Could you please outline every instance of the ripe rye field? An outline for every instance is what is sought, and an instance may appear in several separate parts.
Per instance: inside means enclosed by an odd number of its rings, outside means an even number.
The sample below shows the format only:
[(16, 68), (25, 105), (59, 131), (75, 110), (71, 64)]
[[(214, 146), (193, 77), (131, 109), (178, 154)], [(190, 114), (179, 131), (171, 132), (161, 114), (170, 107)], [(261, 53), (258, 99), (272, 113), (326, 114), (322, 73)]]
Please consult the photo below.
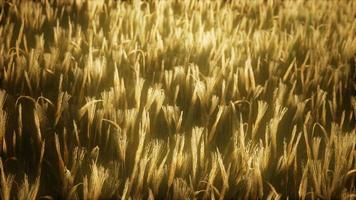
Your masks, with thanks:
[(25, 200), (46, 199), (285, 199), (356, 199), (356, 0), (246, 0), (222, 1), (167, 0), (129, 1), (93, 0), (0, 0), (0, 191), (2, 200), (17, 199)]

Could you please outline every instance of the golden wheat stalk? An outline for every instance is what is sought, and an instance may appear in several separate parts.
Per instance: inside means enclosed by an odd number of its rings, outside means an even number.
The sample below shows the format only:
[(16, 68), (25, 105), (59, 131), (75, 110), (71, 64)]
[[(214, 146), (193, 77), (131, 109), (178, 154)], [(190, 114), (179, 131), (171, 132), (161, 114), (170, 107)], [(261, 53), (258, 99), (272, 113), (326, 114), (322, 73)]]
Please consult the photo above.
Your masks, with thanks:
[(10, 200), (10, 196), (12, 188), (12, 187), (14, 180), (14, 176), (12, 175), (6, 175), (5, 173), (3, 163), (1, 158), (0, 160), (0, 168), (1, 176), (0, 174), (1, 181), (0, 179), (1, 187), (1, 198), (5, 200)]
[(172, 159), (168, 175), (168, 187), (172, 187), (171, 186), (173, 182), (176, 171), (178, 167), (177, 166), (181, 165), (181, 161), (182, 153), (184, 145), (184, 139), (185, 141), (184, 135), (176, 135), (175, 138), (175, 145), (173, 151)]
[(267, 110), (268, 106), (267, 102), (259, 101), (258, 102), (257, 115), (254, 125), (253, 123), (252, 132), (252, 138), (256, 138), (255, 137), (260, 126), (261, 121)]
[(2, 90), (0, 90), (0, 153), (2, 153), (6, 145), (5, 137), (6, 129), (6, 125), (7, 115), (6, 113), (3, 109), (6, 98), (6, 92)]
[(101, 166), (97, 166), (94, 162), (92, 162), (90, 175), (86, 176), (84, 176), (83, 181), (83, 195), (84, 199), (99, 199), (101, 194), (104, 183), (108, 177), (108, 170)]
[(30, 199), (28, 200), (33, 200), (37, 199), (38, 192), (40, 185), (40, 179), (41, 178), (37, 177), (34, 183), (29, 183), (28, 177), (29, 176), (25, 175), (22, 183), (20, 186), (20, 188), (17, 195), (17, 198), (21, 200)]
[(196, 175), (198, 167), (198, 155), (199, 157), (198, 149), (201, 143), (202, 137), (202, 136), (204, 129), (200, 127), (194, 127), (192, 131), (191, 142), (192, 167), (192, 178), (195, 183), (196, 177)]

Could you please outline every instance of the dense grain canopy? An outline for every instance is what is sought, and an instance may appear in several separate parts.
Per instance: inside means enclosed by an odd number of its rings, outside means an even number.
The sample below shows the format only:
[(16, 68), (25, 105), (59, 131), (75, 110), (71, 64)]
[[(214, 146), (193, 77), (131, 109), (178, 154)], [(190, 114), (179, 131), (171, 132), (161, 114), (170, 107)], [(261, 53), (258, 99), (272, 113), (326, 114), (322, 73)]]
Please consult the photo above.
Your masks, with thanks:
[(234, 1), (154, 0), (150, 1), (72, 0), (0, 0), (0, 187), (1, 199), (37, 199), (42, 197), (60, 199), (296, 199), (353, 199), (356, 195), (356, 72), (356, 38), (355, 1), (293, 0), (238, 0)]

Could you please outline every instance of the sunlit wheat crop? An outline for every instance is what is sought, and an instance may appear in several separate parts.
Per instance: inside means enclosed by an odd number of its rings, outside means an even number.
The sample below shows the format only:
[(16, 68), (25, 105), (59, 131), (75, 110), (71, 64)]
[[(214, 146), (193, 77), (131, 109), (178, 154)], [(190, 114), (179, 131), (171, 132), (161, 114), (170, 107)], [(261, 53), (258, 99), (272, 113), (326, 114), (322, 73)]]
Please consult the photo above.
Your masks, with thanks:
[(103, 0), (0, 0), (0, 189), (1, 199), (231, 199), (356, 199), (356, 0), (218, 0), (214, 1), (174, 0), (139, 0), (125, 1)]

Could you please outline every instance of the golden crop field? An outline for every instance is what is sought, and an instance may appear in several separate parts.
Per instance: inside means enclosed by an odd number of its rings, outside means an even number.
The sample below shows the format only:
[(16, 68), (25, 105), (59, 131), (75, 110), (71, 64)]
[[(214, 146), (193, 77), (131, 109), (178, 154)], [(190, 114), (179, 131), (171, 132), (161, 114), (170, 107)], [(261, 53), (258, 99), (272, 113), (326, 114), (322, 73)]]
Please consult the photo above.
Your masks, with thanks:
[(356, 1), (348, 0), (149, 0), (116, 1), (106, 0), (0, 0), (0, 191), (2, 200), (69, 199), (329, 199), (356, 199)]

